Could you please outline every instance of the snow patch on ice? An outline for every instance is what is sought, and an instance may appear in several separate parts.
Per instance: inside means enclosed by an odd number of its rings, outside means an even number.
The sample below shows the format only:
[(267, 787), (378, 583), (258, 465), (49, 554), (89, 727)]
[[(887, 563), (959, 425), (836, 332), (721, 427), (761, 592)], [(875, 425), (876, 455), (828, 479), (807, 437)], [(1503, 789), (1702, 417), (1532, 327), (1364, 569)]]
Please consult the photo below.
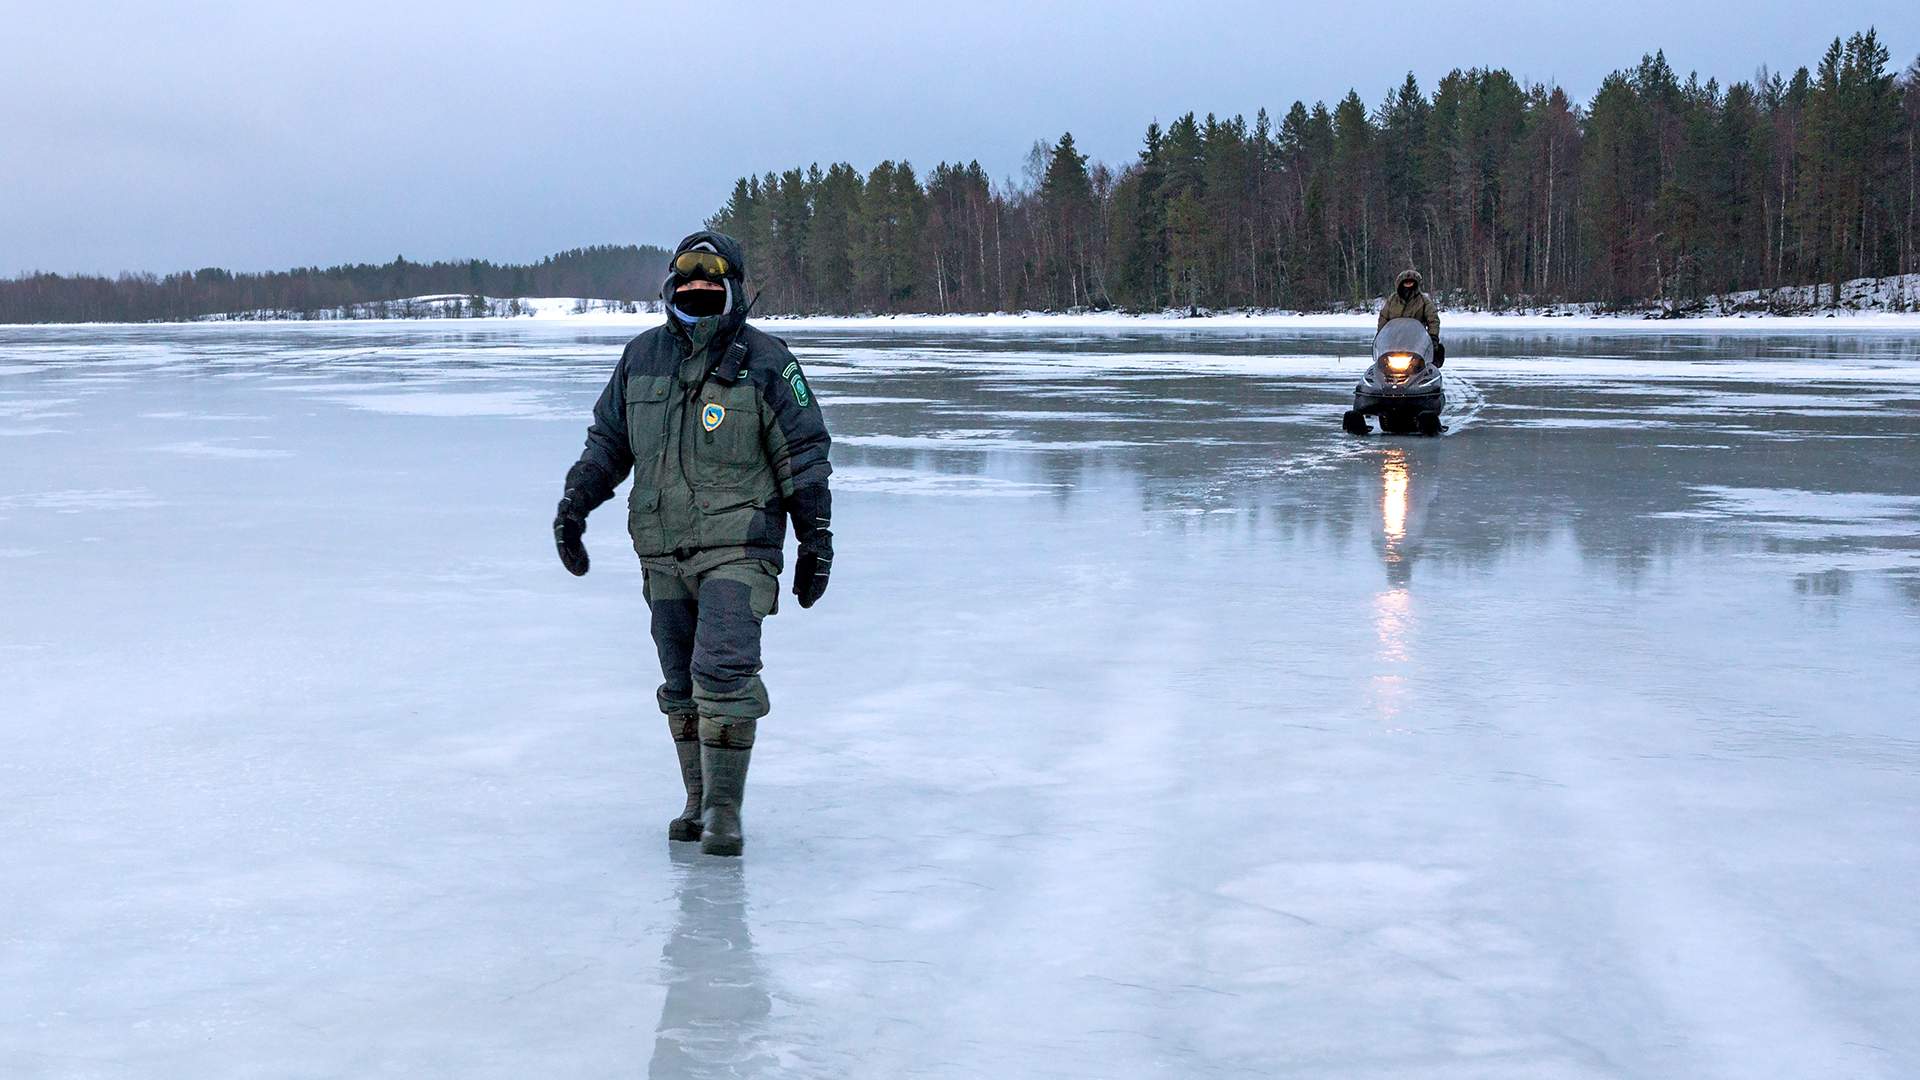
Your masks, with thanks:
[(75, 404), (78, 399), (69, 397), (44, 399), (0, 400), (0, 418), (24, 420), (60, 418), (73, 416), (73, 412), (63, 410), (64, 406)]
[[(1665, 512), (1652, 516), (1678, 520), (1731, 520), (1751, 522), (1782, 541), (1865, 547), (1884, 553), (1894, 564), (1907, 565), (1920, 556), (1920, 496), (1874, 493), (1696, 485), (1692, 488), (1704, 501), (1698, 509)], [(1821, 551), (1822, 558), (1833, 558), (1834, 551)]]
[(879, 448), (982, 452), (1007, 451), (1030, 452), (1061, 452), (1117, 449), (1143, 445), (1139, 443), (1116, 440), (1077, 440), (1043, 441), (1014, 437), (1010, 432), (985, 430), (956, 430), (936, 432), (915, 436), (880, 434), (835, 436), (835, 443)]
[(238, 446), (208, 441), (187, 441), (156, 446), (151, 449), (158, 452), (200, 457), (234, 459), (260, 459), (283, 458), (291, 456), (289, 451), (269, 448)]
[[(932, 399), (909, 397), (897, 397), (870, 395), (836, 395), (828, 399), (822, 399), (822, 407), (830, 410), (834, 407), (891, 405), (902, 404), (935, 404)], [(817, 366), (809, 364), (806, 373), (810, 381), (818, 382), (821, 372)]]
[(60, 513), (76, 513), (94, 510), (129, 509), (148, 509), (166, 506), (165, 502), (140, 489), (71, 489), (0, 496), (0, 511), (22, 509), (49, 510)]
[(1544, 417), (1538, 418), (1515, 419), (1503, 421), (1503, 426), (1523, 428), (1568, 429), (1582, 428), (1591, 429), (1639, 429), (1668, 428), (1680, 426), (1672, 421), (1630, 417)]
[(1707, 498), (1714, 511), (1738, 516), (1781, 520), (1843, 522), (1902, 520), (1920, 517), (1920, 497), (1867, 492), (1839, 492), (1773, 488), (1756, 488), (1701, 485), (1693, 489)]
[(467, 392), (437, 391), (428, 393), (331, 395), (328, 400), (362, 410), (392, 415), (435, 417), (510, 417), (540, 419), (577, 418), (578, 410), (560, 410), (524, 392), (512, 391), (483, 391)]
[(253, 414), (230, 414), (202, 413), (175, 410), (171, 411), (147, 412), (139, 414), (141, 419), (164, 420), (183, 420), (197, 422), (268, 422), (272, 419), (268, 416)]
[(902, 495), (936, 495), (944, 497), (983, 497), (994, 498), (1043, 496), (1057, 491), (1057, 485), (1017, 481), (977, 475), (933, 473), (859, 466), (836, 468), (833, 478), (834, 487), (841, 490)]

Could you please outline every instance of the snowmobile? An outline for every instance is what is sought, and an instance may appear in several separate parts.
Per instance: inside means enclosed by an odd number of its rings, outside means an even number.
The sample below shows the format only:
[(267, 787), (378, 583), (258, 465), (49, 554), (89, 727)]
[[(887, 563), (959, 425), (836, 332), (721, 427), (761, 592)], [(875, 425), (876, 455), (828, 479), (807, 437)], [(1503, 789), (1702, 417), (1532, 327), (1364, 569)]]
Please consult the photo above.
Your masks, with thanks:
[(1437, 436), (1445, 431), (1440, 418), (1445, 401), (1441, 370), (1444, 360), (1435, 355), (1435, 344), (1421, 321), (1409, 318), (1393, 319), (1378, 331), (1373, 348), (1373, 360), (1355, 391), (1353, 408), (1343, 414), (1342, 427), (1354, 436), (1371, 434), (1366, 417), (1377, 416), (1383, 433)]

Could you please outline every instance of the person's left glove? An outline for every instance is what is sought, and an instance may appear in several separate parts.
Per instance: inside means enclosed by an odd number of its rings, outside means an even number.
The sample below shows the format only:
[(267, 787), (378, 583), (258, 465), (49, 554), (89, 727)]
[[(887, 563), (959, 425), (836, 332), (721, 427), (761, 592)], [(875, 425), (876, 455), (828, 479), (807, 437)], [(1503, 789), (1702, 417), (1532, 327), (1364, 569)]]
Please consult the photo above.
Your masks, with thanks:
[(796, 489), (787, 500), (799, 545), (792, 590), (802, 608), (809, 608), (821, 598), (827, 588), (833, 561), (833, 539), (831, 531), (831, 493), (825, 482)]
[(795, 567), (793, 592), (802, 608), (809, 608), (821, 598), (827, 588), (832, 567), (833, 551), (830, 533), (823, 530), (799, 546)]

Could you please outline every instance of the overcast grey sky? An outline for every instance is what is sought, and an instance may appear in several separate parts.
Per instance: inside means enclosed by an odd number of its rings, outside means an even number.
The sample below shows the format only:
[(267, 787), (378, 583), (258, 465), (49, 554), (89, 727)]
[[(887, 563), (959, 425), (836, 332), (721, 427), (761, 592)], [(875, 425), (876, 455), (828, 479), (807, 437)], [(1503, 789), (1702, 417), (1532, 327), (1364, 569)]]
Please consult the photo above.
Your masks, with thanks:
[(1830, 39), (1875, 24), (1902, 69), (1920, 48), (1920, 4), (1910, 0), (1529, 3), (1480, 0), (1369, 5), (1139, 0), (914, 4), (872, 2), (494, 3), (479, 2), (109, 4), (0, 1), (0, 272), (163, 270), (211, 265), (250, 269), (392, 258), (522, 260), (581, 244), (673, 241), (722, 203), (735, 176), (814, 161), (907, 159), (923, 169), (943, 159), (978, 158), (996, 178), (1016, 174), (1029, 144), (1070, 129), (1085, 152), (1114, 163), (1132, 158), (1146, 122), (1187, 112), (1283, 112), (1294, 99), (1331, 101), (1353, 86), (1372, 105), (1411, 68), (1427, 89), (1451, 67), (1504, 66), (1525, 80), (1555, 81), (1584, 102), (1607, 72), (1663, 47), (1675, 69), (1728, 79), (1815, 62)]

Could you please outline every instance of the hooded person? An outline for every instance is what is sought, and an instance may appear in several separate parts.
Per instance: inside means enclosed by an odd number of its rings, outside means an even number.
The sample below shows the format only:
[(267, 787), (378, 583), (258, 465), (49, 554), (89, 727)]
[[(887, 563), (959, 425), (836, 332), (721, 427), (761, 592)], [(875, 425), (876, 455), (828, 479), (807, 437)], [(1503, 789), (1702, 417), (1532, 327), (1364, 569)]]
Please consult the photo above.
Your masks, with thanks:
[(685, 810), (668, 825), (671, 840), (700, 842), (707, 854), (737, 855), (742, 851), (741, 802), (758, 721), (771, 710), (761, 675), (761, 620), (776, 612), (787, 522), (799, 541), (792, 590), (802, 609), (817, 603), (827, 586), (832, 564), (830, 439), (816, 398), (786, 343), (746, 323), (744, 251), (736, 240), (720, 232), (700, 231), (679, 242), (662, 290), (666, 320), (629, 342), (593, 410), (584, 450), (567, 475), (554, 526), (556, 546), (565, 569), (579, 577), (590, 569), (583, 538), (586, 518), (632, 473), (627, 528), (644, 570), (644, 596), (664, 680), (656, 696), (675, 745), (687, 797)]
[(1423, 279), (1417, 270), (1408, 269), (1396, 278), (1396, 287), (1386, 300), (1378, 316), (1376, 330), (1382, 328), (1390, 321), (1397, 318), (1412, 318), (1423, 322), (1437, 347), (1440, 339), (1440, 320), (1437, 307), (1432, 300), (1423, 290)]

